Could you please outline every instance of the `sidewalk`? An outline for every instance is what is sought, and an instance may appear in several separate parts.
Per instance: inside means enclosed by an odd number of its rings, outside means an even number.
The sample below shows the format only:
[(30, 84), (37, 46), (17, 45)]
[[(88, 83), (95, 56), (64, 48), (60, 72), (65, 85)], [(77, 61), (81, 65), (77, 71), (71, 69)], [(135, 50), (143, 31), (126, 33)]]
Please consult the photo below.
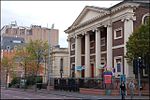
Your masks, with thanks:
[[(110, 96), (100, 95), (82, 94), (78, 92), (74, 92), (64, 91), (57, 90), (59, 91), (54, 90), (48, 91), (45, 89), (38, 90), (37, 88), (37, 93), (51, 94), (56, 95), (62, 96), (75, 97), (83, 99), (121, 99), (121, 96)], [(138, 99), (149, 100), (149, 96), (134, 96), (133, 100), (134, 99)], [(24, 90), (25, 89), (11, 88), (7, 88), (10, 89), (18, 91), (24, 91)], [(34, 89), (26, 89), (25, 91), (28, 92), (35, 92), (36, 93)], [(124, 98), (129, 99), (130, 99), (130, 96), (127, 96)]]

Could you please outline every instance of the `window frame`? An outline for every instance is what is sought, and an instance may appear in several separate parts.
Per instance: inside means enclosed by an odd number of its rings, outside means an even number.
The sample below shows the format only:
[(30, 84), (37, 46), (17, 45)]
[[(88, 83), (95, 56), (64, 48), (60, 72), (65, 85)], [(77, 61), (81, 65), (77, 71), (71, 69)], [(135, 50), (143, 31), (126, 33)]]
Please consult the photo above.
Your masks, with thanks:
[(73, 45), (75, 45), (75, 43), (72, 43), (71, 46), (71, 50), (75, 50), (75, 46), (73, 49)]
[[(123, 37), (123, 35), (122, 30), (123, 32), (122, 27), (119, 28), (115, 29), (114, 32), (114, 40), (119, 39)], [(121, 31), (121, 36), (117, 37), (116, 36), (117, 31)]]
[(146, 17), (150, 17), (150, 13), (145, 13), (147, 14), (143, 15), (142, 20), (142, 24), (146, 24), (144, 22)]
[[(121, 56), (115, 56), (114, 58), (114, 62), (115, 74), (116, 77), (119, 77), (119, 75), (123, 74), (123, 57)], [(117, 68), (117, 64), (116, 60), (119, 59), (121, 60), (120, 65), (121, 63), (121, 72), (118, 72)]]

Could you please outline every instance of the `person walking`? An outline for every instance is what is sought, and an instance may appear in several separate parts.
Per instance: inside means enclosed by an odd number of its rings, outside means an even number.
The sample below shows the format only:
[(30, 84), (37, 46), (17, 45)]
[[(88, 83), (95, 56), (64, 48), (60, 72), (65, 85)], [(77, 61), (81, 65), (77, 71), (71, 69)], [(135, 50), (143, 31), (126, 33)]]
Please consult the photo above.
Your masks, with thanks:
[(132, 79), (129, 84), (130, 93), (131, 99), (133, 99), (134, 93), (134, 87), (135, 89), (134, 81)]
[(125, 94), (126, 88), (124, 81), (122, 81), (122, 83), (120, 85), (121, 92), (122, 100), (126, 99), (125, 98)]

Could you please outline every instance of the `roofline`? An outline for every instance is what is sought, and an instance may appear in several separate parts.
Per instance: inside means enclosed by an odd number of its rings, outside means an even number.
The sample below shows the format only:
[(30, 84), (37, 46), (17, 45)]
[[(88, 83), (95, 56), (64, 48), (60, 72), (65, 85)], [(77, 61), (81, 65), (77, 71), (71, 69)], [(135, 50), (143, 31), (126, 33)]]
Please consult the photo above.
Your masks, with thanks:
[[(129, 4), (129, 6), (133, 4), (133, 6), (138, 7), (138, 6), (142, 6), (142, 7), (149, 7), (150, 3), (147, 2), (138, 2), (138, 1), (134, 1), (134, 0), (125, 0), (120, 2), (121, 2), (107, 9), (105, 9), (107, 11), (108, 10), (108, 11), (113, 11), (114, 12), (113, 10), (122, 5), (124, 5), (125, 6), (126, 4)], [(91, 7), (94, 8), (93, 6), (87, 6), (83, 9), (79, 15), (76, 20), (74, 21), (73, 24), (72, 24), (70, 27), (68, 27), (68, 29), (66, 29), (64, 32), (65, 32), (67, 35), (70, 31), (74, 30), (74, 28), (72, 28), (72, 25), (75, 23), (75, 21), (78, 19), (79, 16), (81, 15), (81, 14), (86, 7)], [(95, 8), (95, 9), (98, 9), (98, 8)], [(125, 4), (125, 5), (124, 4)], [(134, 4), (135, 4), (135, 5)], [(131, 6), (132, 7), (132, 6)], [(103, 9), (103, 8), (102, 9)]]

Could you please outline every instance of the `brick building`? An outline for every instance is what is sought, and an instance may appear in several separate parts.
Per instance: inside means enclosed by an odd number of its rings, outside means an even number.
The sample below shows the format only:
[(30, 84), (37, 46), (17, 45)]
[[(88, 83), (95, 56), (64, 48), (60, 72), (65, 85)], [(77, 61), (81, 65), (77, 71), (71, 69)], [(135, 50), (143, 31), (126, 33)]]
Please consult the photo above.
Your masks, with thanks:
[[(41, 40), (47, 42), (48, 42), (48, 38), (50, 38), (50, 42), (51, 46), (55, 46), (58, 45), (59, 34), (57, 29), (52, 29), (46, 28), (39, 26), (35, 25), (31, 25), (31, 27), (19, 26), (18, 27), (16, 22), (14, 22), (9, 25), (5, 25), (1, 30), (1, 57), (5, 56), (8, 55), (6, 56), (10, 56), (14, 54), (15, 54), (15, 49), (17, 46), (18, 45), (24, 45), (25, 43), (29, 43), (30, 39), (34, 41), (35, 40)], [(24, 75), (24, 71), (19, 63), (16, 62), (16, 67), (15, 72), (16, 70), (17, 77), (20, 77)], [(41, 64), (42, 66), (42, 70), (44, 70), (39, 73), (40, 76), (44, 76), (45, 75), (44, 71), (45, 73), (44, 67), (45, 67), (43, 63)], [(3, 72), (5, 71), (0, 71), (2, 72), (1, 79), (5, 79), (5, 74)], [(9, 80), (8, 82), (12, 81), (11, 80), (11, 76), (9, 76)], [(6, 81), (2, 80), (2, 84), (6, 83), (4, 82)]]
[[(71, 75), (73, 77), (101, 77), (102, 71), (103, 70), (99, 68), (99, 66), (104, 65), (111, 67), (115, 72), (115, 77), (119, 77), (121, 74), (125, 74), (127, 78), (136, 76), (133, 73), (133, 68), (132, 64), (128, 63), (126, 57), (125, 59), (126, 51), (126, 41), (127, 43), (129, 37), (132, 33), (135, 30), (150, 16), (149, 11), (149, 3), (147, 2), (138, 2), (134, 1), (130, 0), (132, 1), (124, 1), (113, 6), (109, 8), (103, 8), (91, 6), (87, 6), (85, 7), (77, 18), (69, 28), (64, 31), (68, 34), (68, 40), (67, 38), (68, 43), (69, 55), (69, 63)], [(82, 69), (78, 70), (78, 66), (82, 66)], [(143, 70), (143, 73), (145, 73), (145, 70)]]
[(17, 26), (17, 24), (16, 23), (12, 23), (9, 25), (5, 25), (1, 30), (2, 37), (4, 36), (17, 37), (15, 36), (24, 38), (26, 43), (27, 43), (31, 40), (29, 39), (34, 40), (40, 40), (49, 42), (48, 41), (49, 35), (48, 35), (50, 32), (50, 42), (52, 46), (54, 46), (58, 45), (59, 33), (57, 32), (60, 32), (56, 29), (51, 29), (43, 27), (36, 25), (32, 25), (29, 27), (21, 26)]

